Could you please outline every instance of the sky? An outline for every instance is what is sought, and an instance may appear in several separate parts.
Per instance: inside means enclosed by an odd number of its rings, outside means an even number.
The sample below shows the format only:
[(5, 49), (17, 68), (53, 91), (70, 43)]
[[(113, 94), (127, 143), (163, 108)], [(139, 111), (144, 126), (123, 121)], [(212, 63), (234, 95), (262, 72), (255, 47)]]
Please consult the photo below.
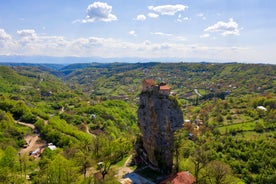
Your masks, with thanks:
[(92, 57), (115, 58), (125, 57), (150, 58), (181, 58), (187, 60), (197, 58), (205, 61), (257, 63), (265, 63), (276, 64), (276, 1), (272, 0), (104, 0), (100, 1), (78, 0), (0, 0), (0, 55), (46, 56), (63, 57), (73, 56), (78, 57)]

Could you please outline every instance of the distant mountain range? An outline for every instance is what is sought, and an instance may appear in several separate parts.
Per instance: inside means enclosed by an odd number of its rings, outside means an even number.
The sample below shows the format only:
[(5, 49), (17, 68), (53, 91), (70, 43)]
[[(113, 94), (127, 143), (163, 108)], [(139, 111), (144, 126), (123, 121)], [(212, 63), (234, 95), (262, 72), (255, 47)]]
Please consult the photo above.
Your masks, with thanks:
[(62, 57), (40, 56), (24, 56), (14, 55), (10, 56), (0, 55), (0, 64), (3, 65), (3, 63), (34, 63), (39, 64), (43, 63), (52, 64), (59, 64), (66, 65), (76, 63), (113, 63), (117, 62), (124, 63), (135, 63), (156, 62), (206, 62), (223, 63), (227, 63), (232, 62), (234, 61), (213, 60), (204, 59), (196, 58), (179, 58), (175, 57), (167, 58), (142, 58), (134, 57), (112, 58), (90, 57)]

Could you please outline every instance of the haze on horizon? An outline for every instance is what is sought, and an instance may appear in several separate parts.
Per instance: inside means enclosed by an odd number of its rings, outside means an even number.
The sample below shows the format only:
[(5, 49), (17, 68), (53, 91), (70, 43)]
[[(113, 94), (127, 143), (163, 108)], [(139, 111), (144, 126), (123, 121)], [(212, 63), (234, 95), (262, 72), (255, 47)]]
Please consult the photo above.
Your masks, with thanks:
[(45, 1), (39, 0), (12, 0), (8, 1), (0, 1), (0, 55), (46, 56), (61, 57), (73, 56), (78, 57), (92, 57), (115, 58), (125, 57), (154, 58), (203, 58), (207, 61), (230, 61), (252, 63), (265, 63), (276, 64), (276, 33), (276, 11), (276, 1), (266, 0), (203, 0), (135, 0), (131, 1), (121, 0), (102, 0), (98, 1), (84, 0), (77, 1), (73, 0), (60, 1), (52, 0)]

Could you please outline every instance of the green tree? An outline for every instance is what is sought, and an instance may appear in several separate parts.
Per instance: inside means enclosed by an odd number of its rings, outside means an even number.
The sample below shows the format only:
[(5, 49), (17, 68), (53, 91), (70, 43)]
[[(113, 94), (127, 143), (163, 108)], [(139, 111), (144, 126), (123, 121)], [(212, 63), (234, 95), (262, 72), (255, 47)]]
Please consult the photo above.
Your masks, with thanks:
[(194, 174), (196, 179), (196, 183), (200, 183), (204, 178), (206, 176), (201, 176), (201, 171), (205, 168), (209, 161), (209, 154), (205, 145), (201, 145), (195, 149), (191, 159), (192, 162), (194, 167)]
[(259, 120), (256, 124), (255, 126), (255, 130), (258, 132), (263, 132), (265, 127), (265, 124), (263, 120)]
[(228, 175), (231, 175), (231, 170), (230, 166), (220, 161), (216, 160), (214, 160), (209, 163), (206, 169), (207, 175), (209, 180), (211, 184), (217, 184), (230, 183), (225, 181)]
[(0, 177), (0, 181), (4, 183), (12, 183), (17, 181), (18, 180), (17, 178), (18, 160), (18, 156), (17, 152), (13, 147), (9, 146), (4, 150), (4, 153), (0, 159)]
[(70, 161), (66, 159), (62, 156), (58, 154), (58, 155), (55, 156), (54, 160), (48, 162), (47, 165), (44, 166), (44, 169), (40, 170), (40, 174), (39, 172), (41, 183), (63, 184), (74, 183), (77, 179), (77, 171), (75, 167), (74, 166), (73, 162)]

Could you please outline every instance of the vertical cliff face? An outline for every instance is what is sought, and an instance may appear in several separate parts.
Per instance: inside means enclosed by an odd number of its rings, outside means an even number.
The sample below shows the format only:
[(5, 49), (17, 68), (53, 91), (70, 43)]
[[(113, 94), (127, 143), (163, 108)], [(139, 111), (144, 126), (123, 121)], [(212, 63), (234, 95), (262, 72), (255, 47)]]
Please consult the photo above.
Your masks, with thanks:
[(151, 90), (144, 90), (140, 95), (140, 100), (138, 112), (138, 125), (141, 131), (142, 135), (142, 141), (138, 153), (142, 158), (143, 161), (151, 167), (164, 173), (170, 173), (172, 169), (173, 161), (173, 155), (174, 141), (173, 132), (181, 127), (183, 123), (183, 115), (181, 110), (176, 104), (173, 100), (170, 100), (168, 93), (160, 92), (160, 86), (152, 86)]

